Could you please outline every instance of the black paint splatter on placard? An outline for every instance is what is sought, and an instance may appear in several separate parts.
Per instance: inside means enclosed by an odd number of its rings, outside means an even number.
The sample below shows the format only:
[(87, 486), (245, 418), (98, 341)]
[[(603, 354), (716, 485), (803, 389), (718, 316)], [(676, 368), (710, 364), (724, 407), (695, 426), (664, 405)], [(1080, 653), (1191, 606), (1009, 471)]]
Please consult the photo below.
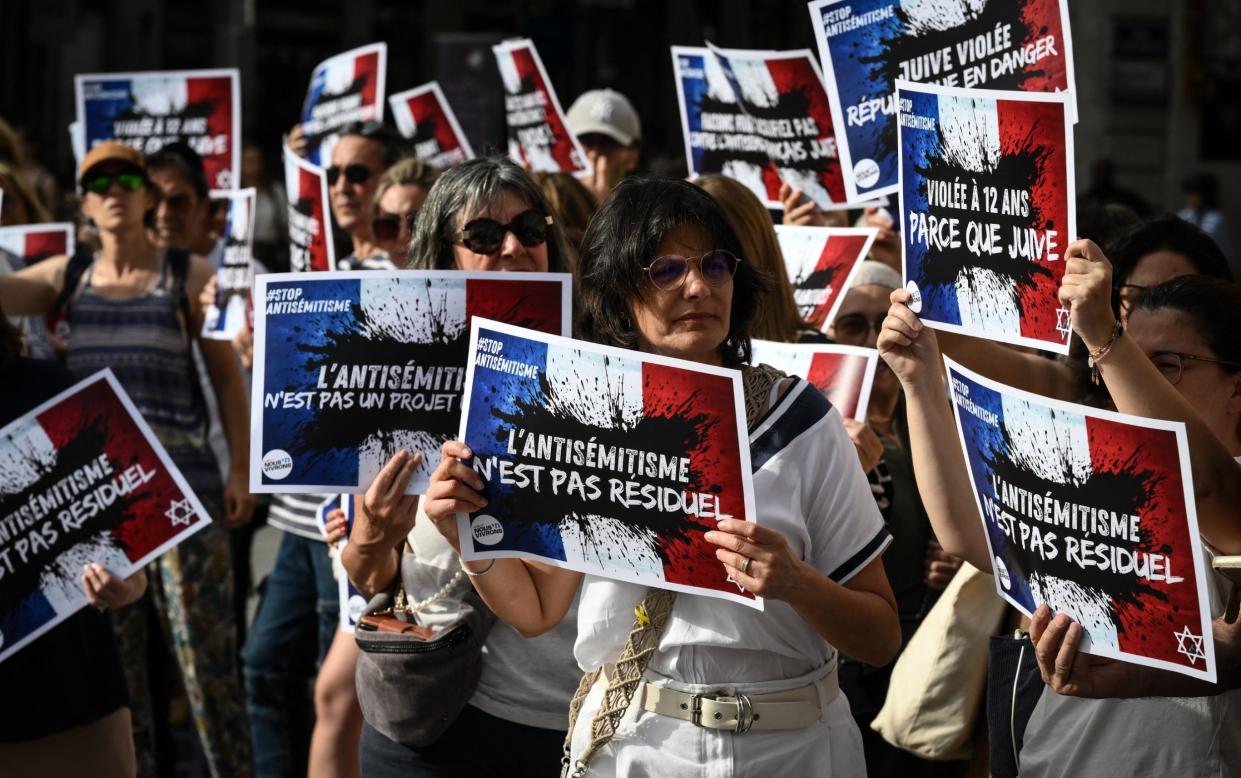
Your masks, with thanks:
[[(1000, 154), (999, 159), (992, 159), (981, 134), (973, 138), (946, 138), (942, 123), (937, 130), (937, 147), (943, 151), (942, 156), (928, 155), (926, 165), (915, 166), (918, 175), (925, 180), (967, 184), (970, 189), (977, 187), (981, 205), (985, 187), (994, 187), (1000, 194), (999, 206), (1005, 191), (1029, 192), (1029, 215), (995, 213), (957, 208), (947, 204), (929, 206), (927, 213), (938, 218), (959, 218), (962, 244), (959, 248), (927, 251), (922, 266), (923, 286), (953, 286), (962, 275), (968, 284), (974, 282), (975, 268), (981, 266), (1020, 290), (1034, 285), (1038, 276), (1053, 277), (1050, 269), (1023, 256), (1011, 257), (1007, 251), (1013, 228), (1037, 227), (1051, 229), (1055, 224), (1045, 221), (1037, 206), (1034, 195), (1052, 150), (1034, 143), (1032, 127), (1018, 150)], [(970, 221), (999, 225), (1001, 252), (977, 257), (965, 246), (965, 224)], [(1017, 309), (1024, 314), (1025, 303), (1022, 294), (1013, 296)]]
[[(792, 285), (797, 290), (822, 290), (834, 287), (836, 278), (842, 268), (840, 265), (832, 264), (825, 268), (815, 269), (804, 275), (800, 275), (793, 280)], [(812, 309), (817, 306), (808, 306)]]
[[(1007, 426), (1001, 423), (1002, 446), (982, 454), (987, 469), (1002, 480), (1038, 496), (1048, 495), (1060, 502), (1103, 508), (1121, 514), (1142, 515), (1148, 512), (1163, 476), (1139, 465), (1143, 458), (1141, 449), (1132, 451), (1126, 460), (1110, 463), (1102, 468), (1096, 462), (1084, 479), (1075, 473), (1067, 449), (1039, 447), (1040, 462), (1028, 461), (1021, 448), (1015, 447)], [(1084, 568), (1066, 560), (1063, 537), (1087, 538), (1136, 551), (1170, 553), (1168, 548), (1148, 548), (1150, 533), (1145, 527), (1139, 527), (1139, 541), (1135, 543), (1118, 538), (1105, 538), (1065, 526), (1054, 526), (1022, 515), (1014, 507), (1003, 506), (1007, 512), (1042, 532), (1054, 532), (1059, 553), (1052, 559), (1044, 559), (1035, 551), (1023, 548), (1019, 537), (1004, 539), (1004, 554), (1024, 577), (1032, 581), (1058, 579), (1075, 582), (1091, 601), (1083, 610), (1110, 615), (1118, 632), (1124, 631), (1124, 622), (1117, 618), (1110, 603), (1115, 601), (1141, 609), (1144, 598), (1166, 599), (1166, 595), (1132, 573), (1122, 574), (1093, 567)], [(1050, 478), (1038, 474), (1054, 467), (1054, 475)]]
[[(740, 96), (737, 102), (723, 101), (704, 93), (697, 101), (696, 108), (700, 114), (705, 113), (744, 115), (757, 119), (773, 120), (788, 119), (800, 119), (809, 116), (811, 98), (804, 88), (800, 87), (778, 95), (776, 105), (762, 106), (745, 102)], [(836, 160), (824, 158), (816, 159), (809, 156), (802, 160), (787, 159), (774, 162), (766, 152), (735, 149), (719, 150), (703, 149), (701, 163), (703, 171), (721, 171), (727, 162), (740, 161), (760, 167), (775, 164), (784, 169), (819, 174), (827, 170)], [(791, 138), (787, 139), (775, 139), (776, 142), (806, 143), (808, 138)], [(747, 134), (735, 130), (731, 132), (717, 134), (740, 135)]]
[[(688, 483), (629, 475), (611, 470), (530, 460), (528, 464), (541, 464), (578, 473), (584, 480), (596, 475), (604, 494), (597, 500), (588, 500), (578, 493), (569, 493), (562, 487), (557, 495), (546, 484), (533, 501), (529, 492), (490, 490), (488, 511), (526, 520), (534, 531), (553, 530), (566, 524), (575, 525), (585, 542), (597, 549), (644, 549), (647, 555), (657, 556), (664, 564), (684, 562), (670, 559), (669, 548), (694, 542), (691, 533), (703, 531), (704, 525), (690, 515), (626, 506), (608, 500), (607, 479), (631, 480), (684, 492), (720, 494), (723, 485), (704, 482), (704, 476), (690, 467)], [(606, 373), (603, 387), (578, 387), (573, 391), (559, 391), (541, 374), (539, 396), (518, 401), (512, 414), (493, 407), (491, 414), (504, 423), (496, 433), (498, 441), (508, 441), (508, 429), (526, 430), (528, 434), (557, 436), (571, 440), (593, 440), (601, 446), (618, 446), (679, 456), (695, 451), (711, 434), (719, 420), (694, 411), (697, 392), (690, 392), (675, 404), (660, 408), (647, 408), (635, 419), (625, 419), (620, 389), (607, 386)], [(607, 426), (583, 421), (596, 408), (600, 390), (605, 393), (610, 409)], [(617, 521), (604, 523), (591, 519), (601, 516)], [(508, 455), (519, 464), (528, 462), (519, 456)], [(519, 452), (524, 437), (517, 438)]]
[[(24, 537), (50, 521), (57, 530), (55, 542), (29, 555), (26, 561), (5, 574), (0, 591), (0, 614), (10, 613), (24, 600), (39, 589), (45, 572), (54, 566), (58, 558), (89, 537), (96, 537), (124, 548), (124, 544), (108, 533), (134, 518), (134, 506), (144, 498), (133, 493), (117, 498), (113, 503), (82, 523), (81, 527), (70, 533), (65, 532), (54, 512), (40, 519), (27, 530), (20, 530), (16, 537)], [(70, 441), (60, 448), (51, 462), (32, 456), (23, 457), (27, 469), (38, 474), (37, 479), (21, 490), (4, 496), (0, 503), (0, 516), (7, 516), (31, 499), (50, 490), (60, 481), (99, 456), (108, 440), (108, 419), (106, 415), (98, 415), (82, 428)], [(112, 462), (112, 479), (132, 463)], [(11, 559), (16, 563), (17, 553), (12, 541), (9, 545)], [(88, 493), (99, 484), (94, 484), (84, 492)]]
[[(361, 305), (354, 305), (351, 315), (330, 320), (319, 344), (297, 343), (297, 349), (307, 356), (302, 364), (310, 386), (285, 386), (284, 392), (306, 391), (316, 381), (321, 367), (332, 365), (408, 365), (460, 368), (462, 379), (467, 360), (469, 337), (468, 319), (449, 327), (447, 292), (435, 293), (430, 280), (424, 283), (426, 298), (394, 298), (392, 309), (385, 308), (372, 316)], [(353, 393), (356, 402), (348, 409), (324, 407), (295, 430), (288, 450), (313, 462), (338, 450), (356, 450), (371, 443), (379, 447), (381, 461), (388, 461), (402, 446), (396, 433), (419, 430), (438, 437), (441, 443), (458, 432), (462, 391), (454, 381), (451, 388), (432, 389), (429, 393), (453, 395), (451, 410), (424, 410), (389, 408), (387, 396), (404, 390), (378, 390), (386, 399), (380, 407), (364, 408), (359, 406), (357, 397), (372, 390), (338, 390)], [(519, 326), (531, 327), (533, 322), (519, 312), (530, 305), (522, 295), (511, 300), (508, 307), (493, 314), (496, 319)], [(408, 337), (411, 320), (427, 327), (414, 342)]]

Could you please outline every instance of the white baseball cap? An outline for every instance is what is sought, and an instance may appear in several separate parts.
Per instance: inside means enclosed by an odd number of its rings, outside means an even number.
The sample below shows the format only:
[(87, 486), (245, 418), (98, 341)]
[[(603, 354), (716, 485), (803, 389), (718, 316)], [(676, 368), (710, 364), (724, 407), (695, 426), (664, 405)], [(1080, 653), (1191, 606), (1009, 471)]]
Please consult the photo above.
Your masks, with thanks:
[(599, 133), (612, 138), (625, 147), (641, 141), (641, 124), (637, 113), (630, 101), (623, 94), (611, 89), (597, 89), (585, 92), (577, 98), (569, 109), (566, 117), (571, 131), (578, 136), (591, 133)]

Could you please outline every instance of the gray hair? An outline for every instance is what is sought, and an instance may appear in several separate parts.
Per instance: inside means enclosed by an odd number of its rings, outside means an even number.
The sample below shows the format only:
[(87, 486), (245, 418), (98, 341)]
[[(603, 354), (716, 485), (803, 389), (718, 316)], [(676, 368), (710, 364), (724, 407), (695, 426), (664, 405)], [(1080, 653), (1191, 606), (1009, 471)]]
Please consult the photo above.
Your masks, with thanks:
[(568, 247), (558, 217), (551, 208), (541, 189), (524, 169), (506, 157), (481, 157), (466, 162), (442, 173), (431, 188), (416, 220), (408, 254), (408, 267), (416, 269), (454, 269), (453, 238), (460, 227), (458, 217), (468, 218), (502, 202), (506, 190), (518, 195), (531, 206), (554, 219), (547, 241), (548, 265), (549, 272), (570, 272)]

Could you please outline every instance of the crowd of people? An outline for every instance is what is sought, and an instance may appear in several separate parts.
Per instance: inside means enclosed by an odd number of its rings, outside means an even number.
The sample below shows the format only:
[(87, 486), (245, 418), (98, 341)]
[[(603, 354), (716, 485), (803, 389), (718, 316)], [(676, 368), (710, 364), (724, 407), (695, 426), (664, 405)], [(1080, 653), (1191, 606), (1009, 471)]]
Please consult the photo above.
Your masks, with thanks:
[[(1214, 555), (1241, 555), (1241, 297), (1210, 178), (1191, 178), (1181, 215), (1148, 216), (1100, 186), (1086, 195), (1059, 292), (1080, 346), (1066, 359), (925, 327), (902, 284), (898, 206), (827, 212), (788, 184), (775, 218), (745, 185), (719, 175), (688, 181), (642, 175), (642, 124), (628, 99), (613, 90), (592, 90), (574, 101), (566, 115), (588, 158), (590, 175), (532, 174), (510, 159), (487, 155), (441, 171), (418, 159), (385, 125), (344, 127), (326, 168), (339, 268), (572, 273), (576, 338), (742, 371), (758, 523), (724, 520), (705, 537), (731, 579), (768, 601), (764, 611), (512, 559), (462, 562), (454, 515), (487, 505), (466, 444), (450, 440), (423, 496), (404, 493), (420, 457), (399, 452), (355, 503), (348, 543), (343, 509), (330, 514), (326, 536), (316, 514), (329, 495), (283, 494), (259, 501), (249, 491), (248, 378), (254, 334), (245, 328), (232, 343), (200, 337), (224, 243), (199, 155), (178, 143), (146, 156), (114, 141), (93, 147), (77, 168), (78, 247), (0, 277), (0, 422), (6, 423), (94, 371), (110, 367), (215, 521), (128, 579), (92, 563), (81, 579), (91, 605), (0, 665), (6, 700), (0, 731), (0, 771), (7, 775), (169, 775), (176, 752), (214, 776), (352, 776), (746, 775), (1075, 776), (1092, 774), (1222, 776), (1241, 769), (1241, 625), (1224, 614), (1235, 587), (1209, 567)], [(1084, 628), (1043, 605), (1030, 620), (1011, 610), (991, 631), (1021, 630), (1035, 661), (1017, 669), (1033, 692), (1021, 706), (963, 717), (950, 735), (970, 744), (945, 761), (871, 728), (881, 709), (922, 704), (911, 690), (889, 683), (894, 664), (931, 613), (958, 576), (989, 574), (992, 565), (944, 384), (941, 353), (997, 381), (1048, 397), (1185, 423), (1221, 679), (1216, 685), (1079, 652)], [(439, 636), (469, 618), (481, 662), (452, 683), (461, 701), (410, 701), (423, 681), (380, 675), (340, 623), (338, 581), (344, 575), (368, 598), (395, 595), (418, 603), (418, 621)], [(774, 228), (776, 221), (798, 225), (871, 225), (878, 234), (826, 334), (804, 324), (796, 307)], [(813, 385), (751, 361), (752, 340), (838, 343), (877, 349), (882, 357), (864, 422), (844, 418)], [(65, 204), (7, 126), (0, 122), (1, 226), (45, 222)], [(287, 270), (285, 194), (265, 176), (259, 147), (245, 148), (242, 184), (258, 187), (255, 262), (269, 270)], [(252, 620), (245, 618), (255, 516), (281, 535)], [(172, 737), (180, 687), (190, 745)], [(988, 669), (960, 658), (953, 677), (985, 677)], [(295, 126), (286, 143), (303, 155), (307, 140)]]

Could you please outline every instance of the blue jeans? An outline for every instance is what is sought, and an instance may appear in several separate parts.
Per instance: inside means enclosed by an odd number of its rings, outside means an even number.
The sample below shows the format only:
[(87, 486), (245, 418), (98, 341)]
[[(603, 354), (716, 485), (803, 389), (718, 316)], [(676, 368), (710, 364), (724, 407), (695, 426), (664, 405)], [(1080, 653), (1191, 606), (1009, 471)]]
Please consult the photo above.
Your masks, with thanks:
[(256, 774), (260, 778), (305, 776), (314, 721), (313, 686), (318, 667), (332, 642), (339, 618), (337, 583), (333, 577), (327, 543), (284, 532), (272, 571), (260, 587), (261, 599), (243, 650), (246, 708), (250, 719)]

